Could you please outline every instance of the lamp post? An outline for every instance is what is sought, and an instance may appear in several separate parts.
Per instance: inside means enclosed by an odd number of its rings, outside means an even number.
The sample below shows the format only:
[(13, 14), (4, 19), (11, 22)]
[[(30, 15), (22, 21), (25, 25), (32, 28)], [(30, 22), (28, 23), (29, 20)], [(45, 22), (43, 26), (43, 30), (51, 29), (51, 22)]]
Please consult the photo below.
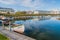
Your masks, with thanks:
[(5, 29), (4, 24), (4, 19), (6, 18), (2, 17), (2, 25), (3, 29)]
[(4, 21), (2, 21), (2, 25), (3, 29), (5, 29), (4, 25)]
[(11, 31), (11, 22), (9, 20), (9, 31)]
[(11, 21), (14, 19), (9, 17), (8, 19), (9, 21), (9, 31), (12, 31), (11, 26)]

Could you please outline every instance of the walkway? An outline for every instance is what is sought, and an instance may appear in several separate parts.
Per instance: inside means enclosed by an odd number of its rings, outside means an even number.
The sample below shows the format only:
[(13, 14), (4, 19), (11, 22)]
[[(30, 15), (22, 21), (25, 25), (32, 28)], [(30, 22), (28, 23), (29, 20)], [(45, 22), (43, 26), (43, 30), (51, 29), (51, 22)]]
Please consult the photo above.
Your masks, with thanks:
[(35, 39), (28, 37), (24, 35), (13, 32), (12, 31), (4, 30), (1, 28), (0, 29), (0, 33), (4, 34), (5, 35), (11, 39), (12, 40), (35, 40)]

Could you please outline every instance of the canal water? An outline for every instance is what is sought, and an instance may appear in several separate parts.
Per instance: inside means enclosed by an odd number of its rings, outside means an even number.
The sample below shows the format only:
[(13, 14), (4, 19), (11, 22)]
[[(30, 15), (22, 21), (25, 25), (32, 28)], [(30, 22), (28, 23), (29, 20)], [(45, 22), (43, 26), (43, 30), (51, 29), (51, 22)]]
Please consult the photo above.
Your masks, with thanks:
[(15, 23), (20, 24), (24, 24), (25, 28), (24, 34), (28, 36), (32, 37), (38, 40), (60, 40), (60, 20), (56, 20), (52, 19), (54, 20), (43, 20), (39, 21), (29, 20), (24, 21), (20, 20), (21, 21), (15, 21)]

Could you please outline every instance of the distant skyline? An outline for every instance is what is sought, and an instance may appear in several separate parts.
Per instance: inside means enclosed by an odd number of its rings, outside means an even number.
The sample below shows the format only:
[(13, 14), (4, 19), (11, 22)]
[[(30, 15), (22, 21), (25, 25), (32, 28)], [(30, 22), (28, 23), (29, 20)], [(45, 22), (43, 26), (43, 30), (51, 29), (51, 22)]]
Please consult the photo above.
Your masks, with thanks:
[(0, 7), (12, 8), (17, 11), (32, 10), (60, 10), (60, 0), (0, 0)]

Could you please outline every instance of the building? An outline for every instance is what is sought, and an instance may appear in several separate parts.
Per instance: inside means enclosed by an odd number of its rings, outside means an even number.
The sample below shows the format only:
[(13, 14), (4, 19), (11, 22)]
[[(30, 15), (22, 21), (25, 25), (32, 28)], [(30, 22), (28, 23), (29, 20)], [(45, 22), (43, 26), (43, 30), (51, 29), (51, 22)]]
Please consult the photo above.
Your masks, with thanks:
[(10, 8), (6, 8), (0, 7), (0, 13), (9, 13), (7, 12), (11, 13), (14, 13), (14, 9)]
[(56, 9), (54, 10), (53, 11), (52, 9), (51, 14), (60, 14), (60, 11)]
[(39, 11), (38, 10), (34, 10), (33, 13), (35, 14), (39, 14)]
[(33, 11), (26, 11), (26, 14), (33, 14)]

